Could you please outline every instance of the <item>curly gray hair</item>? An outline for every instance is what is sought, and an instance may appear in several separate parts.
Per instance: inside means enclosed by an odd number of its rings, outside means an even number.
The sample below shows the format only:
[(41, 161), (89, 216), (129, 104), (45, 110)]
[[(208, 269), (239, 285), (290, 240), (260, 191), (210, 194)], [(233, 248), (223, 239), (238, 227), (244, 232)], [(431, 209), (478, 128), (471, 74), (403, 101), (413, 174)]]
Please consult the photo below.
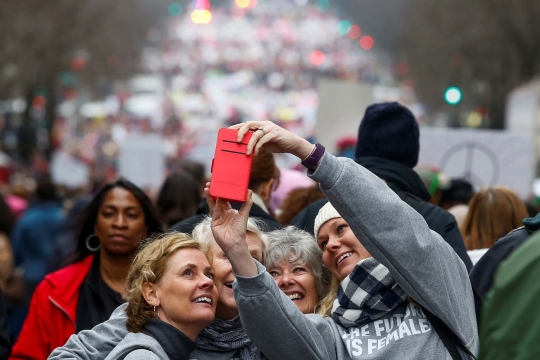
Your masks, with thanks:
[(313, 236), (307, 232), (299, 229), (293, 226), (289, 226), (283, 229), (271, 231), (264, 234), (268, 245), (266, 252), (265, 263), (266, 268), (270, 269), (286, 261), (290, 263), (300, 262), (305, 264), (314, 275), (317, 280), (317, 290), (320, 298), (323, 298), (327, 290), (328, 284), (328, 277), (327, 270), (323, 268), (322, 257), (322, 253), (317, 244)]

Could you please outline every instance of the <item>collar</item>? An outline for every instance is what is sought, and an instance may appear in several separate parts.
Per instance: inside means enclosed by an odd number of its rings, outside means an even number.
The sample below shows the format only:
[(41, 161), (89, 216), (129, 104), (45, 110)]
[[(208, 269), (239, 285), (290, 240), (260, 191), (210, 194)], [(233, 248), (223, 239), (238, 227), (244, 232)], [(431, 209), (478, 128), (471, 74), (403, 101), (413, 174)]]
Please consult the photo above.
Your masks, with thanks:
[(431, 196), (425, 186), (418, 174), (412, 169), (400, 163), (383, 158), (370, 156), (365, 156), (355, 159), (356, 162), (387, 182), (388, 186), (394, 191), (399, 190), (412, 194), (424, 201), (429, 201)]
[(90, 255), (84, 259), (71, 265), (57, 271), (47, 276), (44, 281), (47, 281), (51, 287), (50, 294), (48, 297), (50, 301), (63, 310), (73, 321), (76, 317), (76, 311), (79, 294), (79, 290), (85, 279), (90, 269), (94, 256)]
[(181, 360), (189, 358), (189, 354), (195, 350), (196, 346), (194, 341), (193, 341), (182, 332), (170, 324), (167, 323), (158, 319), (149, 319), (145, 325), (143, 331), (146, 335), (150, 336), (157, 341), (171, 360)]
[(536, 217), (531, 218), (527, 218), (523, 220), (523, 223), (525, 228), (529, 234), (531, 234), (536, 231), (540, 230), (540, 213), (535, 216)]
[(258, 206), (267, 214), (269, 214), (269, 211), (263, 200), (259, 195), (254, 192), (252, 192), (252, 197), (254, 204)]

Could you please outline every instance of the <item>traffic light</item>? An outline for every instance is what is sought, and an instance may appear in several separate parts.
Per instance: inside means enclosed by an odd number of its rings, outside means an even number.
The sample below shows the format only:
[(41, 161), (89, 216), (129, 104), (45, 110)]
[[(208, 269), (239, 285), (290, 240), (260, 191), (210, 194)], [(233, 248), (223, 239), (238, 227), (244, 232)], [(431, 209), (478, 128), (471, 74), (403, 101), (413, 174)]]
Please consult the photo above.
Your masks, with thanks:
[(461, 90), (457, 87), (449, 87), (445, 92), (444, 97), (446, 102), (451, 105), (456, 105), (460, 102), (462, 98), (462, 94)]

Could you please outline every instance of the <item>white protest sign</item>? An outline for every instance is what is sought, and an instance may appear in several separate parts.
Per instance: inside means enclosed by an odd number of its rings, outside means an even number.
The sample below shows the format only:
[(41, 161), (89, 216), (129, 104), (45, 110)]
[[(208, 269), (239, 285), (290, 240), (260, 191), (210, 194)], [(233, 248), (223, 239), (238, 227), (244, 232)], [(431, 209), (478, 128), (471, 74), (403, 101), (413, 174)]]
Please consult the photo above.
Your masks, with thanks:
[(121, 146), (118, 158), (119, 168), (119, 174), (143, 189), (148, 188), (156, 190), (160, 187), (164, 180), (166, 168), (165, 165), (165, 157), (163, 149), (163, 138), (159, 135), (153, 133), (148, 135), (142, 135), (127, 139)]
[(318, 84), (319, 103), (315, 128), (315, 137), (320, 143), (324, 144), (329, 152), (335, 153), (337, 141), (344, 137), (357, 136), (358, 127), (367, 107), (373, 103), (373, 86), (368, 84), (363, 84), (350, 82), (327, 80), (320, 80)]
[(449, 129), (422, 128), (420, 132), (420, 152), (419, 165), (434, 165), (440, 168), (443, 173), (451, 178), (466, 178), (474, 185), (477, 190), (483, 186), (489, 186), (498, 185), (508, 187), (525, 199), (531, 194), (534, 175), (534, 148), (532, 135), (505, 131), (489, 130)]
[(59, 185), (63, 185), (72, 188), (78, 188), (86, 185), (89, 179), (89, 167), (85, 164), (67, 153), (59, 151), (56, 151), (52, 156), (50, 167), (51, 176), (54, 182)]

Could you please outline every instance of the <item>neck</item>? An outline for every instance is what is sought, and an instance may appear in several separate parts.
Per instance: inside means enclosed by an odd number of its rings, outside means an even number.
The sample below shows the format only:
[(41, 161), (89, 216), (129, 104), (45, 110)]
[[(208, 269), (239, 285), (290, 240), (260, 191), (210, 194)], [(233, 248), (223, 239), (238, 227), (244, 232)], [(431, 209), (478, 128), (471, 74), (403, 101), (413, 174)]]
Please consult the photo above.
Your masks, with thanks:
[(107, 252), (102, 249), (100, 252), (100, 273), (103, 279), (108, 286), (115, 291), (121, 294), (124, 299), (126, 298), (126, 292), (125, 287), (127, 275), (132, 261), (132, 256), (116, 256)]
[(183, 323), (179, 323), (172, 320), (166, 315), (161, 307), (158, 315), (158, 319), (162, 321), (171, 325), (181, 332), (193, 341), (195, 341), (199, 334), (204, 328), (210, 324), (206, 322), (204, 323), (189, 323), (187, 324)]
[(218, 303), (216, 310), (216, 318), (220, 319), (221, 320), (231, 320), (235, 318), (239, 313), (237, 308), (233, 309), (222, 306)]
[(170, 324), (174, 326), (185, 335), (193, 341), (196, 341), (196, 339), (201, 331), (203, 330), (205, 326), (199, 327), (200, 326), (190, 325), (184, 326), (180, 325), (176, 326), (172, 324)]

